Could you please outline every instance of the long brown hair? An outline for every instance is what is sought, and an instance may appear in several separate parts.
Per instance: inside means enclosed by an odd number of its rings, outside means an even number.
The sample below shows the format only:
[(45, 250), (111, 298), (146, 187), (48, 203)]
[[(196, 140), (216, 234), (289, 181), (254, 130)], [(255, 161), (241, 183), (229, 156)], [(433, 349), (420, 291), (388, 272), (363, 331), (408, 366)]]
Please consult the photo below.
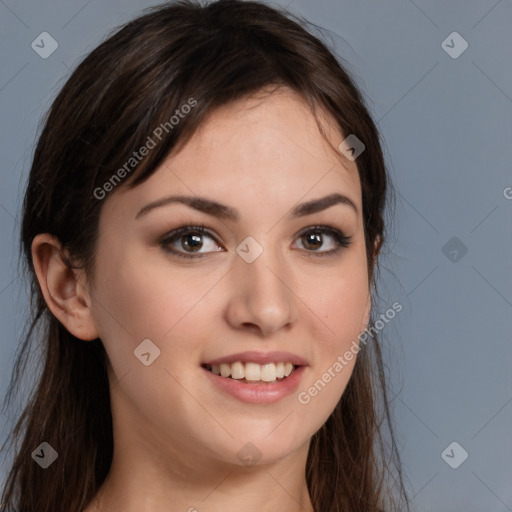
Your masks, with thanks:
[[(24, 268), (30, 280), (32, 315), (19, 350), (4, 405), (9, 404), (26, 369), (29, 352), (42, 347), (42, 369), (26, 405), (3, 448), (11, 440), (16, 443), (14, 459), (3, 490), (2, 509), (17, 512), (82, 511), (90, 502), (108, 474), (114, 450), (106, 353), (100, 339), (85, 342), (71, 335), (49, 311), (38, 284), (31, 256), (31, 243), (39, 232), (56, 235), (65, 250), (92, 276), (104, 184), (110, 181), (109, 194), (115, 186), (135, 186), (149, 177), (177, 144), (184, 144), (214, 109), (264, 89), (286, 86), (299, 93), (317, 116), (320, 108), (327, 110), (345, 135), (353, 134), (365, 144), (365, 150), (356, 160), (362, 188), (363, 215), (370, 282), (374, 287), (377, 256), (385, 238), (384, 213), (389, 187), (379, 133), (355, 84), (331, 50), (307, 29), (307, 24), (286, 11), (253, 1), (222, 0), (203, 6), (196, 0), (178, 0), (149, 9), (141, 16), (118, 29), (83, 60), (64, 85), (49, 110), (37, 144), (24, 199), (21, 240)], [(390, 415), (380, 346), (375, 335), (368, 346), (360, 351), (350, 380), (332, 415), (312, 439), (305, 474), (315, 512), (361, 512), (399, 510), (398, 500), (408, 503)], [(58, 451), (58, 459), (47, 469), (40, 468), (30, 455), (44, 440)], [(151, 151), (132, 168), (125, 166), (134, 152), (157, 137), (161, 136)], [(169, 121), (174, 113), (193, 98), (196, 103), (176, 124)], [(385, 441), (378, 409), (380, 403), (391, 435)], [(115, 173), (124, 180), (121, 184), (112, 181)], [(388, 484), (392, 473), (396, 486)]]

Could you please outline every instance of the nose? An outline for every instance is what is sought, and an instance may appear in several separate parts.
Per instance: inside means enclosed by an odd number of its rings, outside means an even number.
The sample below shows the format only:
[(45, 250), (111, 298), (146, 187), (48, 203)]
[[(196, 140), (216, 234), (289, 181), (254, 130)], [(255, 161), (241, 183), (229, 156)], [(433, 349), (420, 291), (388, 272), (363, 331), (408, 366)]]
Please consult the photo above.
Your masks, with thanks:
[(243, 258), (237, 256), (233, 269), (230, 273), (230, 298), (227, 305), (226, 314), (227, 320), (233, 328), (253, 330), (261, 336), (266, 337), (282, 329), (290, 329), (298, 317), (297, 305), (298, 297), (292, 281), (292, 276), (286, 263), (270, 250), (265, 249), (259, 257), (251, 263), (246, 262)]

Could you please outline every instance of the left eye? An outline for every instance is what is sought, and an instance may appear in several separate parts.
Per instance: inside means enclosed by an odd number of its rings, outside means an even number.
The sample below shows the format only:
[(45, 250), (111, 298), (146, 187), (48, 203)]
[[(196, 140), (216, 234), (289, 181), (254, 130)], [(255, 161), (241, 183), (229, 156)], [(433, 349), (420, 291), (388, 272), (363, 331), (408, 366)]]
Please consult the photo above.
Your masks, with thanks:
[[(194, 258), (200, 257), (207, 253), (223, 251), (215, 237), (208, 229), (203, 226), (184, 226), (169, 233), (159, 242), (164, 250), (179, 257)], [(345, 235), (337, 229), (326, 226), (316, 226), (311, 227), (299, 234), (298, 239), (302, 241), (302, 244), (311, 255), (320, 256), (333, 255), (339, 252), (340, 250), (349, 246), (351, 242), (351, 237)], [(205, 247), (203, 238), (209, 238), (212, 242), (212, 250), (198, 252)], [(326, 250), (317, 250), (325, 244), (325, 238), (332, 240), (330, 244), (331, 248)], [(175, 247), (178, 243), (182, 247)]]

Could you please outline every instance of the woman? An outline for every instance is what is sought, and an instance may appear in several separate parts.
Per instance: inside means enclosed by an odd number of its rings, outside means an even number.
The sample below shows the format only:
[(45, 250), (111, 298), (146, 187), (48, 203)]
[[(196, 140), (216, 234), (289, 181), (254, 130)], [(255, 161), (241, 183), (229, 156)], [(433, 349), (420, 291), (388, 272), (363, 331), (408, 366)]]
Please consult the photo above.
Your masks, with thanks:
[[(98, 47), (78, 66), (52, 105), (37, 146), (24, 201), (22, 247), (31, 280), (35, 311), (8, 393), (14, 390), (31, 338), (44, 342), (44, 366), (37, 388), (12, 434), (21, 441), (3, 493), (4, 509), (20, 512), (207, 511), (396, 511), (399, 498), (407, 502), (392, 430), (388, 442), (395, 465), (387, 467), (378, 398), (391, 428), (379, 347), (374, 334), (366, 347), (362, 335), (369, 325), (378, 253), (383, 245), (387, 178), (378, 132), (354, 83), (327, 48), (290, 15), (258, 2), (220, 0), (204, 7), (190, 0), (164, 4), (127, 24)], [(399, 493), (393, 493), (388, 478), (396, 470)]]

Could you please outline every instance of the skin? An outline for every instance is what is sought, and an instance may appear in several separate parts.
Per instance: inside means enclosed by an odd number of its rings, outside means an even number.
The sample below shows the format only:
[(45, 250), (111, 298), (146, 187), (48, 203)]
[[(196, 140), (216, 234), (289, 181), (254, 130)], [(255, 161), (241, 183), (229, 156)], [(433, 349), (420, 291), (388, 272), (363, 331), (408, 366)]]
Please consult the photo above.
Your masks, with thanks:
[[(108, 478), (85, 512), (252, 511), (313, 511), (306, 484), (305, 467), (311, 436), (325, 423), (345, 389), (355, 364), (356, 356), (306, 405), (300, 403), (296, 395), (312, 386), (367, 326), (371, 306), (363, 229), (361, 188), (356, 165), (328, 146), (304, 100), (287, 89), (235, 102), (214, 112), (179, 152), (173, 153), (147, 181), (131, 190), (121, 186), (105, 199), (100, 220), (94, 280), (64, 265), (58, 240), (48, 234), (37, 235), (32, 245), (37, 276), (49, 307), (70, 332), (84, 341), (101, 338), (109, 357), (115, 456)], [(302, 356), (309, 362), (298, 390), (277, 403), (250, 405), (214, 388), (199, 366), (202, 362), (244, 350), (286, 350)], [(149, 203), (171, 194), (200, 195), (240, 210), (240, 221), (220, 219), (178, 203), (154, 209), (136, 220), (136, 213)], [(216, 237), (202, 235), (201, 259), (181, 258), (165, 251), (158, 241), (175, 228), (204, 223)], [(285, 216), (296, 204), (325, 196), (336, 191), (352, 199), (358, 211), (340, 203), (308, 216), (290, 220)], [(336, 254), (318, 256), (336, 247), (335, 239), (326, 233), (316, 245), (300, 231), (315, 225), (329, 225), (351, 237), (351, 244)], [(145, 339), (150, 339), (162, 351), (150, 366), (143, 365), (132, 351)], [(253, 263), (247, 263), (234, 250), (249, 235), (263, 247), (263, 252)], [(247, 467), (236, 454), (250, 441), (262, 454), (257, 464)], [(345, 137), (326, 113), (320, 118), (335, 149)], [(185, 254), (195, 254), (178, 236), (170, 247)]]

